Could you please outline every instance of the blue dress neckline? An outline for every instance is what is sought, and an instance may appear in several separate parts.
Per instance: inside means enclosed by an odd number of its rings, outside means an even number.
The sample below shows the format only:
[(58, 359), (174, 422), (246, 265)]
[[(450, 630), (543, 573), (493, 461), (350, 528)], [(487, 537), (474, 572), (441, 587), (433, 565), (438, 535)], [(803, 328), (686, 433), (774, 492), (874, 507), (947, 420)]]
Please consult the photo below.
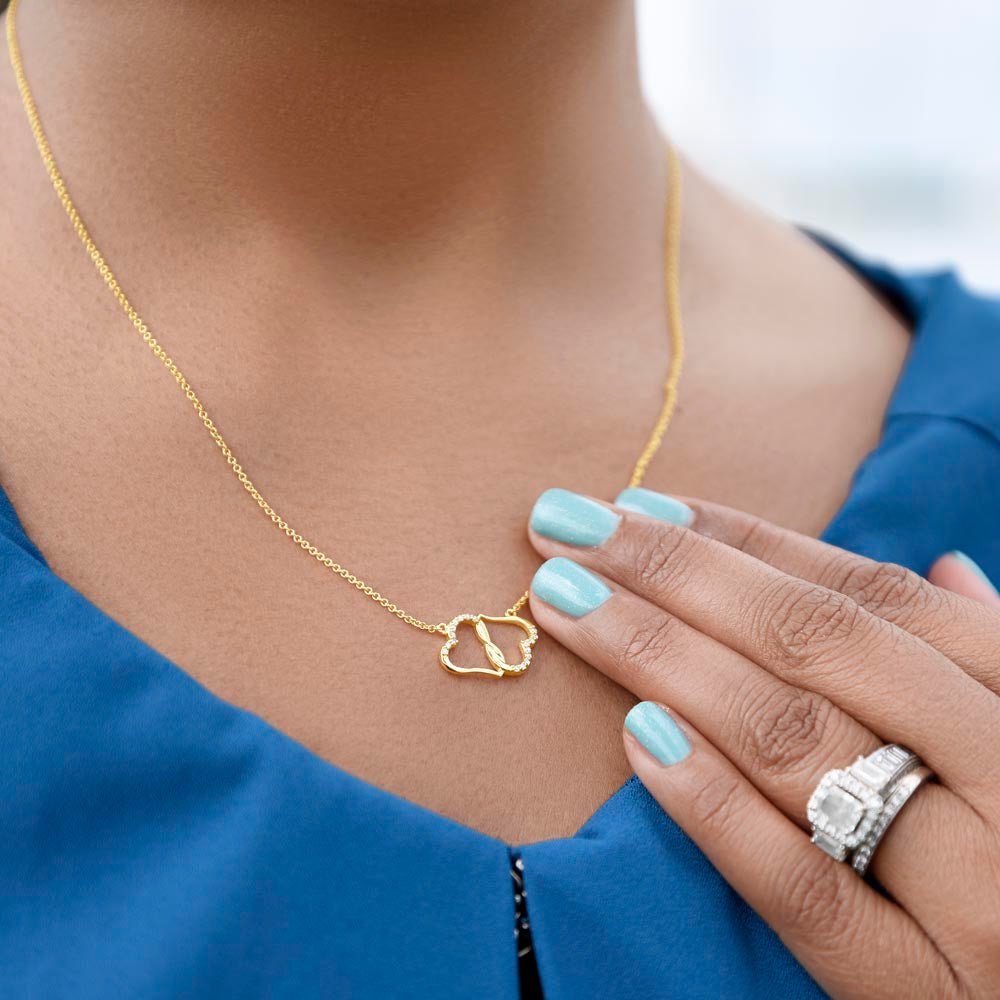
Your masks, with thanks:
[[(275, 997), (367, 996), (510, 1000), (518, 995), (509, 864), (513, 851), (522, 857), (535, 952), (547, 1000), (662, 996), (812, 997), (823, 994), (777, 938), (726, 884), (633, 777), (626, 782), (572, 835), (513, 847), (348, 773), (251, 712), (221, 698), (99, 609), (50, 569), (0, 487), (0, 725), (9, 764), (0, 774), (0, 882), (9, 889), (0, 905), (0, 978), (17, 996), (59, 998), (259, 995), (263, 981)], [(1000, 579), (1000, 543), (991, 508), (1000, 492), (1000, 303), (968, 293), (950, 270), (911, 276), (860, 261), (825, 238), (813, 236), (908, 319), (914, 339), (886, 411), (878, 444), (857, 468), (845, 501), (821, 537), (834, 544), (923, 572), (940, 552), (960, 547)]]

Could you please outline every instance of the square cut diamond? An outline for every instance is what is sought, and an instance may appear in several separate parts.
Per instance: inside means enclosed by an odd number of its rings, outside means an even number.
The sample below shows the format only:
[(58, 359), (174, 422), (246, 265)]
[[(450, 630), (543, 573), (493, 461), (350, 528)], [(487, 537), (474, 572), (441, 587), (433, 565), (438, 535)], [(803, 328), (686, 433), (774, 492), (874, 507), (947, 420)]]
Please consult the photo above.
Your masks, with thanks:
[(865, 811), (863, 802), (844, 789), (835, 785), (828, 789), (818, 804), (818, 811), (825, 816), (841, 835), (847, 835), (855, 831), (862, 819)]

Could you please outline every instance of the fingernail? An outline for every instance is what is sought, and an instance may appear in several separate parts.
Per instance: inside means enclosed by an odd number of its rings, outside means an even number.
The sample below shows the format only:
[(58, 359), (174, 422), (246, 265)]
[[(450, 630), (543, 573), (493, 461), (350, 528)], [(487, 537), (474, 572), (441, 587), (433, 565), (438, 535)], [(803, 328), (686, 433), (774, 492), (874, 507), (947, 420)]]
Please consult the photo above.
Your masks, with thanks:
[(661, 764), (670, 765), (680, 762), (689, 754), (691, 747), (684, 733), (670, 715), (653, 702), (640, 702), (631, 709), (624, 720), (625, 727), (651, 755), (655, 757)]
[(530, 527), (537, 533), (572, 545), (598, 545), (604, 542), (614, 531), (622, 518), (613, 510), (578, 494), (563, 489), (553, 488), (542, 493), (535, 504), (530, 517)]
[(563, 557), (556, 557), (548, 560), (538, 568), (532, 582), (532, 591), (545, 602), (573, 617), (578, 618), (596, 609), (610, 597), (612, 592), (601, 579), (573, 561)]
[(670, 496), (640, 487), (629, 487), (622, 491), (615, 500), (615, 504), (627, 510), (655, 517), (675, 525), (688, 526), (694, 521), (694, 511), (686, 504)]
[(979, 565), (970, 557), (961, 551), (953, 550), (949, 554), (964, 566), (975, 574), (991, 591), (995, 595), (1000, 596), (1000, 592)]

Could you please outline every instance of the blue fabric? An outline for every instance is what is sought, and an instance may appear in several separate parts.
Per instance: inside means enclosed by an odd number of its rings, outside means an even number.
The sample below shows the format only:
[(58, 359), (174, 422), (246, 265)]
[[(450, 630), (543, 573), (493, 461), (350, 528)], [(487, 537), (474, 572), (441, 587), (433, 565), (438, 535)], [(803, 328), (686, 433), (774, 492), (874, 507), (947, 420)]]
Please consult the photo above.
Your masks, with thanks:
[[(130, 998), (319, 997), (517, 998), (518, 990), (509, 863), (512, 848), (372, 786), (327, 763), (258, 717), (223, 701), (96, 608), (49, 569), (0, 490), (0, 746), (0, 995), (35, 1000)], [(520, 847), (541, 981), (548, 1000), (823, 996), (821, 992), (765, 924), (750, 910), (633, 778), (573, 836)], [(849, 496), (823, 537), (839, 545), (924, 572), (937, 554), (960, 547), (1000, 581), (1000, 303), (968, 292), (950, 272), (906, 276), (860, 262), (828, 246), (903, 311), (914, 329), (913, 347), (889, 407), (880, 443), (858, 469)]]

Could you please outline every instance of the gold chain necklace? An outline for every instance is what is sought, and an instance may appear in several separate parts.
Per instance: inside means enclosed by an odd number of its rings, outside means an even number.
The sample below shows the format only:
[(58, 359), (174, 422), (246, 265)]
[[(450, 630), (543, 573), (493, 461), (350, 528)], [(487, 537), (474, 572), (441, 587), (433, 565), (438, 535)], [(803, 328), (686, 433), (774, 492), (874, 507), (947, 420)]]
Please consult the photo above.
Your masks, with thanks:
[[(308, 554), (404, 622), (420, 630), (445, 635), (438, 662), (451, 673), (459, 675), (519, 676), (528, 668), (538, 635), (536, 625), (517, 614), (530, 597), (528, 590), (501, 616), (462, 614), (445, 623), (432, 624), (412, 616), (313, 545), (281, 517), (256, 488), (221, 435), (191, 385), (129, 301), (81, 219), (57, 167), (25, 75), (15, 27), (15, 13), (19, 0), (11, 0), (6, 17), (6, 32), (9, 54), (22, 102), (43, 163), (53, 187), (76, 232), (104, 282), (149, 349), (173, 376), (241, 484), (273, 523)], [(665, 220), (665, 269), (666, 301), (671, 344), (671, 354), (661, 410), (633, 470), (628, 486), (640, 486), (649, 464), (659, 448), (674, 411), (684, 355), (678, 279), (681, 212), (681, 178), (678, 157), (672, 146), (667, 144), (668, 178)], [(451, 660), (451, 650), (458, 644), (457, 629), (465, 622), (472, 627), (489, 663), (488, 667), (459, 666)], [(521, 661), (510, 665), (490, 636), (486, 622), (511, 624), (520, 628), (524, 635), (519, 644)]]

